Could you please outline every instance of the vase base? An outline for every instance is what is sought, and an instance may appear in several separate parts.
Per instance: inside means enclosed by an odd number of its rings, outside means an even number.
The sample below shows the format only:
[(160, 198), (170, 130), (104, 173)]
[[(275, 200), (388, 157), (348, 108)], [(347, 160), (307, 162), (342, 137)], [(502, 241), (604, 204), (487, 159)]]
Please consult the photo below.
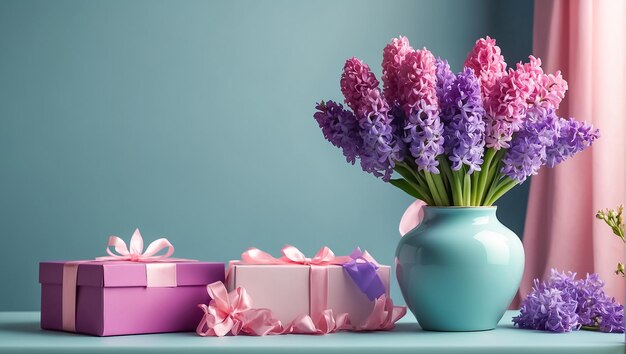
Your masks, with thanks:
[(480, 332), (494, 330), (495, 328), (496, 327), (482, 328), (430, 328), (425, 328), (420, 326), (421, 329), (425, 331), (436, 332)]

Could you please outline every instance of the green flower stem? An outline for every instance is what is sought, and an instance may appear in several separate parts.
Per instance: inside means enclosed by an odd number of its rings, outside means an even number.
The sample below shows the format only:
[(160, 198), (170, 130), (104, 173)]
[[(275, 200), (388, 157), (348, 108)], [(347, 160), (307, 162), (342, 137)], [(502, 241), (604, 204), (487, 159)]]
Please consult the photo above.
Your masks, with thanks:
[[(413, 170), (412, 168), (411, 171), (420, 184), (424, 189), (428, 190), (430, 195), (431, 195), (431, 200), (435, 201), (435, 195), (437, 191), (432, 189), (427, 180), (425, 175), (425, 171), (419, 171), (416, 166)], [(432, 204), (430, 205), (434, 205), (436, 204)]]
[(444, 182), (444, 176), (440, 173), (438, 174), (433, 175), (434, 180), (435, 178), (435, 183), (441, 192), (441, 196), (443, 197), (443, 202), (446, 203), (446, 206), (451, 205), (453, 204), (450, 200), (450, 192), (448, 192), (448, 188), (446, 188), (446, 186)]
[(490, 185), (482, 201), (484, 206), (486, 206), (487, 201), (493, 196), (499, 186), (501, 181), (500, 181), (502, 176), (500, 174)]
[(455, 202), (456, 207), (457, 206), (463, 206), (464, 201), (463, 196), (464, 198), (464, 193), (462, 183), (463, 177), (463, 173), (462, 169), (457, 171), (452, 171), (453, 178), (453, 182), (454, 190), (456, 191), (457, 199)]
[(413, 160), (408, 160), (408, 162), (405, 161), (409, 169), (415, 176), (420, 184), (426, 187), (428, 186), (425, 176), (423, 171), (420, 171), (418, 167)]
[[(486, 180), (486, 186), (489, 186), (488, 191), (495, 187), (500, 178), (501, 163), (500, 162), (506, 151), (505, 149), (501, 149), (496, 152), (494, 157), (491, 162), (488, 172), (488, 176)], [(486, 202), (486, 196), (483, 196), (482, 202)]]
[(477, 195), (477, 199), (480, 198), (478, 204), (482, 204), (483, 195), (484, 195), (487, 183), (487, 180), (489, 173), (491, 162), (497, 152), (493, 149), (489, 148), (485, 151), (484, 159), (478, 179), (479, 179), (477, 187), (479, 189), (475, 192)]
[(439, 168), (441, 172), (441, 178), (443, 182), (448, 199), (453, 199), (452, 196), (451, 175), (451, 171), (446, 158), (443, 154), (438, 157), (439, 164)]
[(486, 205), (489, 206), (493, 205), (497, 200), (514, 187), (520, 183), (518, 181), (507, 177), (501, 183), (495, 190), (492, 197), (488, 199)]
[(415, 179), (416, 183), (420, 189), (422, 194), (427, 197), (428, 200), (423, 201), (430, 205), (434, 205), (434, 197), (432, 192), (428, 186), (424, 176), (418, 171), (416, 166), (414, 167), (408, 164), (405, 164), (405, 167), (409, 174)]
[(431, 176), (434, 182), (440, 196), (441, 200), (444, 204), (442, 205), (448, 206), (450, 205), (450, 201), (448, 195), (447, 189), (446, 189), (442, 178), (442, 174), (440, 173), (438, 174), (431, 174)]
[[(408, 170), (414, 175), (420, 185), (424, 188), (429, 191), (429, 195), (431, 196), (431, 200), (435, 201), (436, 196), (436, 190), (433, 190), (429, 184), (425, 176), (425, 171), (420, 171), (418, 167), (412, 159), (409, 159), (404, 161)], [(435, 204), (430, 204), (433, 205)]]
[(479, 204), (479, 200), (478, 202), (479, 197), (478, 190), (479, 179), (480, 173), (476, 171), (474, 171), (470, 176), (472, 184), (471, 191), (472, 189), (471, 198), (471, 206), (478, 206)]
[(440, 155), (440, 166), (446, 179), (448, 183), (452, 198), (453, 205), (461, 205), (461, 197), (462, 191), (459, 184), (458, 189), (457, 187), (453, 173), (446, 158)]
[(595, 331), (599, 331), (599, 326), (581, 326), (581, 329), (584, 330)]
[(404, 163), (397, 162), (394, 170), (400, 174), (411, 186), (415, 191), (421, 195), (420, 199), (430, 205), (433, 205), (433, 198), (429, 192), (428, 188), (425, 187), (425, 183), (420, 183), (418, 179), (417, 175), (409, 166)]
[(471, 189), (471, 176), (465, 172), (464, 173), (464, 187), (463, 185), (464, 191), (463, 190), (464, 200), (464, 206), (469, 206), (472, 204), (471, 199), (472, 192)]
[(424, 172), (424, 174), (428, 187), (431, 191), (434, 199), (435, 204), (439, 206), (443, 205), (443, 201), (434, 181), (431, 173), (429, 172)]

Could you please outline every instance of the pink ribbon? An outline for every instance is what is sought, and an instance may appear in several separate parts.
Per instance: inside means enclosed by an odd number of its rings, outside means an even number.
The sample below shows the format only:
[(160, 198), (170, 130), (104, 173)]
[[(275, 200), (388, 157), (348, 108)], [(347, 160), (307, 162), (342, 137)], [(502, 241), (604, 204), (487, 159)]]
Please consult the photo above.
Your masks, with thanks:
[(342, 330), (355, 331), (390, 330), (394, 325), (406, 312), (406, 307), (393, 306), (393, 302), (384, 295), (377, 299), (373, 311), (362, 324), (351, 325), (347, 312), (335, 316), (331, 309), (325, 309), (316, 320), (305, 314), (300, 315), (287, 326), (283, 326), (281, 322), (274, 318), (271, 310), (265, 308), (255, 309), (252, 305), (252, 299), (243, 287), (239, 287), (229, 293), (222, 282), (215, 282), (207, 286), (208, 295), (212, 298), (208, 306), (204, 304), (197, 305), (203, 310), (204, 315), (197, 328), (196, 333), (201, 336), (223, 336), (229, 333), (233, 335), (243, 334), (256, 336), (286, 334), (309, 334), (318, 335), (331, 333)]
[[(106, 252), (110, 255), (109, 256), (97, 257), (96, 260), (101, 261), (123, 261), (146, 262), (153, 262), (162, 260), (171, 256), (174, 252), (174, 246), (165, 238), (158, 239), (150, 243), (144, 253), (143, 248), (143, 239), (138, 228), (137, 227), (132, 236), (130, 242), (130, 247), (127, 246), (124, 240), (117, 236), (109, 236)], [(164, 249), (167, 249), (166, 253), (161, 255), (155, 255)], [(118, 254), (111, 251), (110, 247), (113, 247)]]
[(322, 265), (340, 265), (351, 260), (351, 257), (347, 256), (335, 256), (331, 249), (327, 247), (322, 247), (313, 258), (308, 258), (296, 247), (290, 245), (286, 245), (281, 249), (282, 257), (276, 258), (267, 253), (256, 248), (250, 248), (243, 252), (241, 256), (241, 263), (246, 264), (277, 264)]
[[(147, 287), (174, 287), (177, 285), (176, 276), (176, 266), (173, 262), (194, 261), (189, 259), (169, 258), (174, 252), (174, 246), (165, 238), (161, 238), (151, 242), (144, 252), (143, 248), (144, 244), (143, 239), (138, 228), (137, 228), (132, 235), (129, 246), (118, 236), (109, 236), (106, 251), (110, 256), (96, 257), (96, 261), (126, 261), (146, 263), (146, 281)], [(164, 254), (156, 255), (164, 249), (167, 251)], [(113, 246), (117, 254), (109, 248)]]
[(410, 231), (416, 227), (420, 224), (423, 218), (424, 210), (424, 206), (427, 206), (427, 204), (421, 200), (417, 199), (406, 209), (400, 221), (399, 228), (399, 232), (401, 236), (403, 236)]
[(271, 311), (267, 309), (253, 309), (250, 297), (244, 288), (238, 288), (234, 291), (228, 293), (222, 282), (215, 282), (207, 286), (207, 292), (212, 299), (208, 306), (204, 304), (197, 305), (204, 311), (204, 315), (200, 323), (197, 328), (197, 333), (202, 336), (223, 336), (230, 332), (234, 335), (241, 333), (252, 335), (262, 335), (279, 332), (282, 327), (280, 321), (276, 320), (272, 317)]

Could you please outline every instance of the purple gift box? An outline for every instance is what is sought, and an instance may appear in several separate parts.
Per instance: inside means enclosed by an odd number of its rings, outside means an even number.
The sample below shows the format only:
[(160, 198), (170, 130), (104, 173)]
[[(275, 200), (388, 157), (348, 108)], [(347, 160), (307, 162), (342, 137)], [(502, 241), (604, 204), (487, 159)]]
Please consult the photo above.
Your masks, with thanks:
[(165, 238), (156, 239), (144, 250), (144, 244), (140, 232), (136, 229), (128, 245), (119, 237), (110, 235), (106, 250), (108, 256), (98, 257), (94, 260), (58, 262), (41, 262), (39, 276), (42, 289), (41, 302), (41, 327), (45, 329), (58, 330), (102, 336), (189, 331), (193, 331), (201, 317), (196, 305), (208, 302), (207, 285), (217, 281), (224, 281), (225, 274), (224, 263), (209, 263), (183, 259), (168, 258), (174, 253), (174, 246)]
[(41, 262), (39, 276), (42, 289), (41, 300), (41, 325), (42, 329), (61, 330), (101, 336), (188, 331), (194, 331), (202, 316), (196, 305), (210, 301), (206, 289), (206, 285), (218, 281), (224, 281), (224, 264), (192, 261), (159, 262), (149, 263), (126, 261), (71, 261), (69, 262)]

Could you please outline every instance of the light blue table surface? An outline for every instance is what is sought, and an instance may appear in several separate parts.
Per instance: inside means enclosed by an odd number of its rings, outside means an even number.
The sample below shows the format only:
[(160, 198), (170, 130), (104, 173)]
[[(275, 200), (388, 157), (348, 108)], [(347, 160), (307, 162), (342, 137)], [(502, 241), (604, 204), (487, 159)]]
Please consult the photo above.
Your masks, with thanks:
[(481, 332), (451, 333), (422, 331), (410, 314), (401, 320), (392, 332), (352, 333), (344, 332), (324, 336), (294, 335), (255, 337), (240, 336), (236, 337), (200, 337), (192, 333), (182, 333), (103, 337), (94, 337), (39, 329), (39, 312), (0, 312), (0, 353), (181, 353), (318, 353), (525, 353), (584, 353), (588, 354), (625, 353), (624, 335), (584, 331), (562, 334), (558, 334), (512, 328), (511, 321), (516, 312), (509, 310), (496, 330)]

